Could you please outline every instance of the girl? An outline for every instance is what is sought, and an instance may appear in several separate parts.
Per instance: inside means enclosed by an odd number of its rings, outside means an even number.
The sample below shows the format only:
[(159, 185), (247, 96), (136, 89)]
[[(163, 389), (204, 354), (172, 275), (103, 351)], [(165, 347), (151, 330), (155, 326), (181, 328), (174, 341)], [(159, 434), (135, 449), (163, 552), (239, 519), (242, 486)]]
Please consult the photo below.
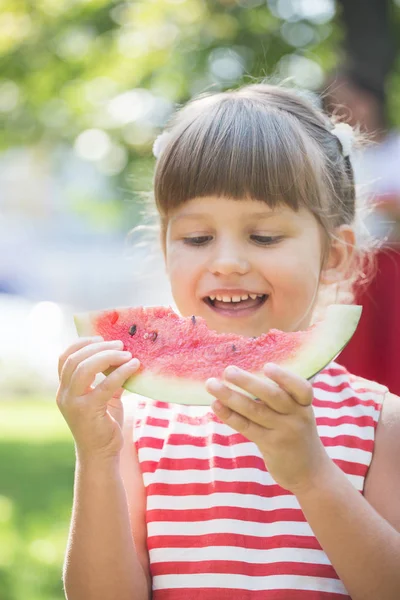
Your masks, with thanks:
[[(400, 422), (399, 399), (377, 384), (352, 376), (334, 361), (310, 382), (268, 363), (263, 378), (229, 366), (222, 380), (208, 379), (207, 388), (216, 398), (212, 407), (187, 407), (127, 396), (124, 413), (120, 386), (139, 368), (139, 360), (122, 350), (122, 343), (92, 338), (78, 340), (60, 358), (60, 385), (56, 400), (75, 438), (77, 458), (74, 505), (64, 576), (67, 600), (223, 600), (228, 598), (274, 600), (397, 600), (400, 596)], [(174, 299), (182, 315), (200, 315), (217, 331), (256, 336), (274, 327), (288, 332), (307, 328), (323, 310), (330, 290), (338, 292), (333, 301), (346, 301), (362, 270), (355, 234), (355, 194), (347, 137), (307, 101), (282, 88), (261, 84), (196, 99), (180, 111), (158, 144), (159, 155), (155, 175), (155, 198), (160, 216), (162, 244)], [(257, 397), (256, 402), (224, 385), (228, 381)], [(112, 366), (116, 369), (94, 388), (95, 375)]]

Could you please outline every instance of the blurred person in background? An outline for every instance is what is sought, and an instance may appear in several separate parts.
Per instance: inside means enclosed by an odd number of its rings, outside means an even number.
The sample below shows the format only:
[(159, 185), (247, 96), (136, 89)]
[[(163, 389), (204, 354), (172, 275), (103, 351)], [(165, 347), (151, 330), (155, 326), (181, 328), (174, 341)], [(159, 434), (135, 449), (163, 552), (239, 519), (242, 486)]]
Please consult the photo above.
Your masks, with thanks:
[(341, 5), (346, 35), (344, 44), (346, 52), (345, 67), (328, 79), (323, 97), (323, 103), (326, 110), (354, 127), (359, 127), (370, 143), (364, 150), (356, 152), (352, 160), (357, 184), (361, 187), (373, 210), (366, 220), (367, 228), (372, 235), (379, 239), (381, 246), (376, 256), (376, 272), (370, 284), (359, 290), (357, 302), (363, 306), (363, 315), (356, 334), (339, 358), (339, 362), (358, 375), (376, 380), (388, 386), (396, 393), (400, 393), (400, 371), (398, 367), (400, 356), (400, 132), (391, 130), (387, 113), (386, 82), (396, 54), (390, 31), (390, 2), (374, 0), (367, 3), (343, 1)]

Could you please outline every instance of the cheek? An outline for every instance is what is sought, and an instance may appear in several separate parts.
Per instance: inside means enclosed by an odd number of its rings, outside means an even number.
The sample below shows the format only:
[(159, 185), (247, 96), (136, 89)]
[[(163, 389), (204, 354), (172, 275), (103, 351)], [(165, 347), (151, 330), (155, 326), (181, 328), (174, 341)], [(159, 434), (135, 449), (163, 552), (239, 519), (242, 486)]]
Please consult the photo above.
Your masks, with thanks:
[(197, 273), (203, 269), (205, 261), (203, 252), (189, 248), (182, 244), (172, 244), (167, 251), (166, 264), (168, 273), (179, 272), (180, 277), (191, 278), (195, 278)]
[(178, 248), (173, 248), (167, 251), (166, 266), (167, 274), (170, 282), (171, 290), (175, 299), (187, 296), (191, 291), (193, 287), (193, 283), (196, 279), (196, 275), (197, 271), (195, 263), (184, 249)]
[(177, 245), (177, 244), (173, 242), (168, 244), (166, 250), (166, 258), (165, 258), (167, 273), (168, 271), (169, 276), (173, 276), (180, 269), (182, 269), (182, 266), (186, 264), (187, 261), (186, 252)]
[(173, 274), (176, 269), (179, 268), (179, 255), (176, 253), (172, 251), (168, 250), (166, 254), (165, 261), (167, 271), (169, 275)]
[(167, 276), (168, 276), (171, 288), (174, 297), (175, 299), (176, 294), (180, 292), (180, 289), (185, 287), (186, 281), (185, 275), (186, 271), (182, 262), (179, 258), (179, 256), (169, 255), (167, 258), (166, 264)]
[(292, 292), (295, 287), (296, 293), (302, 295), (302, 291), (306, 296), (309, 290), (314, 290), (319, 280), (320, 266), (318, 261), (319, 257), (318, 253), (306, 253), (301, 251), (297, 248), (288, 248), (286, 252), (271, 258), (269, 265), (265, 264), (263, 269), (266, 275), (277, 290), (279, 289)]

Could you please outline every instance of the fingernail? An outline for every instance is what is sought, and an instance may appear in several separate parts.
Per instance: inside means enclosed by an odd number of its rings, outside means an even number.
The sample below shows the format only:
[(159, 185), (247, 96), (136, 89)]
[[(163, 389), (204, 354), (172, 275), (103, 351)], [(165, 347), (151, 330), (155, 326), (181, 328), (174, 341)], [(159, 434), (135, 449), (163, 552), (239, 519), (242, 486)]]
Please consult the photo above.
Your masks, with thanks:
[(134, 359), (130, 360), (128, 364), (132, 367), (136, 367), (139, 366), (140, 363), (138, 359), (136, 358), (132, 358)]
[(225, 375), (229, 377), (233, 377), (237, 375), (238, 375), (239, 371), (235, 366), (230, 366), (225, 369)]
[(113, 340), (115, 341), (111, 341), (110, 343), (112, 346), (119, 347), (123, 346), (123, 342), (119, 340)]
[(127, 351), (123, 351), (121, 354), (123, 355), (121, 356), (127, 357), (132, 356), (131, 352)]
[(220, 388), (220, 384), (217, 378), (211, 378), (206, 381), (206, 389), (209, 391), (216, 391)]

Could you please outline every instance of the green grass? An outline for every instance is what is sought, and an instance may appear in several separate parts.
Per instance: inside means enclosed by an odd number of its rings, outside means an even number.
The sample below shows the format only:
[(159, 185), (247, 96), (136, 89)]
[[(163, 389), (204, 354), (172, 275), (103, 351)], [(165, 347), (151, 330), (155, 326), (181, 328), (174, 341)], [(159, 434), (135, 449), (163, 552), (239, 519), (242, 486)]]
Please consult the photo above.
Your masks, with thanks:
[(0, 401), (0, 600), (64, 600), (62, 588), (61, 575), (71, 510), (74, 462), (74, 451), (72, 437), (53, 400), (47, 402), (33, 398), (28, 401)]

